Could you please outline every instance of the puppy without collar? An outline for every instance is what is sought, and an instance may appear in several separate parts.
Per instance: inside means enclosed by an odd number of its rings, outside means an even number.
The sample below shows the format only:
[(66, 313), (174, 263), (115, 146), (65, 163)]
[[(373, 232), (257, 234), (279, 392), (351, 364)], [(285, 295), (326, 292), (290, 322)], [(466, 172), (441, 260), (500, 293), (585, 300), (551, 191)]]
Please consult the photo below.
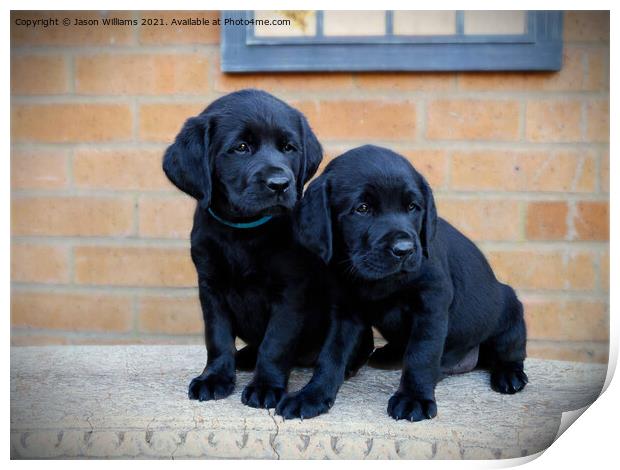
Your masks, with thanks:
[(326, 412), (334, 401), (345, 374), (345, 365), (360, 339), (361, 325), (372, 325), (378, 329), (389, 343), (371, 355), (371, 363), (402, 367), (400, 386), (388, 402), (388, 414), (394, 418), (415, 421), (434, 417), (437, 412), (434, 389), (444, 374), (471, 370), (476, 364), (490, 368), (492, 389), (502, 393), (516, 393), (528, 383), (524, 368), (526, 333), (522, 306), (513, 289), (497, 280), (484, 256), (474, 244), (446, 221), (438, 217), (432, 192), (426, 181), (405, 158), (387, 149), (366, 145), (345, 153), (331, 162), (320, 177), (311, 183), (296, 214), (296, 230), (299, 241), (328, 265), (336, 283), (330, 330), (312, 379), (301, 391), (284, 397), (275, 410), (285, 418), (300, 417), (308, 418)]

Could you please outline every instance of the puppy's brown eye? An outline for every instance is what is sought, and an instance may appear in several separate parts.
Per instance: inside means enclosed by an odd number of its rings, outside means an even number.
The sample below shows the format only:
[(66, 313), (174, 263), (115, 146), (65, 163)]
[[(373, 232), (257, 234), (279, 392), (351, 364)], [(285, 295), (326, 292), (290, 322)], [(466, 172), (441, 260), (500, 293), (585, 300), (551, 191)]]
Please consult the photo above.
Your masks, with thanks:
[(362, 203), (358, 205), (356, 209), (356, 212), (361, 213), (361, 214), (368, 213), (370, 209), (369, 205), (365, 203)]
[(414, 211), (419, 209), (419, 207), (415, 202), (411, 202), (408, 206), (408, 210), (410, 211)]
[(292, 144), (288, 143), (283, 147), (283, 151), (286, 153), (289, 153), (294, 151), (297, 149)]
[(235, 152), (240, 153), (245, 153), (249, 152), (249, 146), (245, 143), (239, 143), (234, 149)]

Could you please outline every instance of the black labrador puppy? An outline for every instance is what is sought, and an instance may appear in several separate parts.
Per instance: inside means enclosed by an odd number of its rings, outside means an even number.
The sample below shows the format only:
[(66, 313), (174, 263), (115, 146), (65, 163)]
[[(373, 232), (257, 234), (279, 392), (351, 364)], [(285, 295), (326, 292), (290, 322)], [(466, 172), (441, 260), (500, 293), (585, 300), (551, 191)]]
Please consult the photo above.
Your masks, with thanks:
[(333, 309), (330, 330), (311, 381), (300, 391), (283, 397), (276, 410), (285, 418), (312, 417), (328, 411), (343, 380), (344, 366), (361, 330), (359, 323), (373, 324), (389, 343), (372, 354), (371, 362), (382, 364), (397, 362), (403, 365), (400, 386), (388, 402), (388, 414), (395, 419), (416, 421), (436, 416), (435, 387), (444, 374), (470, 370), (478, 364), (491, 368), (491, 387), (502, 394), (519, 392), (528, 381), (522, 367), (525, 356), (526, 333), (522, 306), (513, 289), (497, 280), (484, 256), (474, 244), (446, 221), (437, 217), (432, 191), (426, 181), (405, 158), (387, 149), (373, 146), (365, 146), (350, 151), (332, 161), (321, 176), (311, 183), (300, 205), (298, 215), (298, 237), (304, 245), (328, 263), (337, 279), (339, 296)]
[[(242, 402), (251, 407), (274, 408), (287, 386), (290, 369), (294, 363), (310, 364), (315, 360), (325, 335), (330, 301), (325, 285), (324, 265), (295, 242), (292, 231), (291, 211), (301, 197), (304, 184), (314, 175), (322, 158), (322, 149), (306, 119), (300, 112), (268, 93), (256, 90), (242, 90), (217, 99), (198, 115), (187, 120), (174, 142), (165, 153), (162, 167), (172, 183), (198, 201), (191, 236), (191, 255), (198, 274), (199, 293), (205, 325), (205, 339), (209, 358), (203, 373), (192, 380), (189, 386), (189, 398), (201, 401), (224, 398), (232, 393), (235, 383), (235, 368), (255, 370), (253, 379), (242, 393)], [(235, 346), (235, 337), (243, 339), (248, 346), (237, 353)]]

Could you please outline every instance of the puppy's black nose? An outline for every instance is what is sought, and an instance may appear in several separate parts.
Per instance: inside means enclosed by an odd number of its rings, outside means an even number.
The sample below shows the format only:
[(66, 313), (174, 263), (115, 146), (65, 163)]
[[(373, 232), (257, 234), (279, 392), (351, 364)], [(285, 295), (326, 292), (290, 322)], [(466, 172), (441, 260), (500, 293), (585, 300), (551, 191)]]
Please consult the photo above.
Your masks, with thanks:
[(414, 245), (412, 241), (406, 240), (400, 240), (396, 241), (391, 247), (392, 252), (397, 258), (401, 258), (409, 254), (413, 251)]
[(267, 179), (266, 184), (269, 189), (274, 192), (278, 193), (282, 193), (286, 192), (289, 188), (290, 182), (289, 178), (281, 176), (273, 177)]

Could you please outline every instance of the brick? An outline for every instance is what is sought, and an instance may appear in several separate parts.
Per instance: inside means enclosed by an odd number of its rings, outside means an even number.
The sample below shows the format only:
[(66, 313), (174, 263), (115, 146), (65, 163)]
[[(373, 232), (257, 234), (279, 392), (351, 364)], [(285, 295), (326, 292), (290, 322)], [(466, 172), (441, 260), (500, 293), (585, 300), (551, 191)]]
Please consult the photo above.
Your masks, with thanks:
[[(267, 74), (263, 73), (235, 74), (228, 74), (219, 72), (215, 76), (215, 90), (222, 92), (229, 92), (244, 88), (259, 88), (278, 95), (281, 91), (341, 91), (353, 88), (353, 79), (351, 74), (347, 73), (311, 74), (305, 73), (281, 73)], [(216, 71), (220, 70), (219, 66), (216, 66)]]
[(609, 337), (609, 320), (607, 304), (601, 301), (577, 300), (549, 301), (543, 300), (525, 300), (524, 304), (526, 324), (528, 329), (528, 338), (537, 339), (574, 341), (607, 341)]
[(516, 288), (550, 290), (569, 290), (584, 291), (593, 290), (595, 286), (596, 270), (593, 253), (573, 249), (569, 251), (542, 250), (538, 251), (527, 250), (507, 251), (491, 250), (486, 253), (489, 261), (498, 279), (511, 285)]
[(13, 105), (11, 112), (11, 135), (15, 142), (49, 142), (53, 143), (72, 142), (97, 142), (119, 140), (128, 140), (132, 134), (132, 114), (130, 109), (127, 105), (83, 103), (79, 104), (53, 104)]
[(14, 197), (11, 204), (11, 226), (13, 235), (82, 236), (123, 236), (131, 234), (133, 230), (133, 201), (129, 198), (64, 197), (48, 197)]
[(609, 240), (609, 202), (593, 202), (583, 201), (576, 204), (576, 211), (574, 223), (577, 239), (584, 240), (605, 241)]
[[(220, 39), (220, 26), (213, 25), (213, 21), (219, 17), (220, 11), (152, 11), (140, 12), (140, 19), (161, 19), (165, 22), (166, 26), (154, 25), (143, 25), (141, 20), (139, 24), (139, 42), (142, 44), (156, 44), (163, 45), (186, 44), (218, 44)], [(190, 19), (209, 20), (209, 26), (194, 26), (172, 25), (172, 19), (180, 20), (185, 19)]]
[(78, 188), (101, 189), (136, 190), (148, 191), (153, 190), (170, 190), (175, 188), (167, 179), (162, 169), (162, 160), (164, 152), (163, 147), (161, 151), (143, 150), (97, 150), (85, 149), (76, 151), (73, 160), (73, 176), (75, 184)]
[(19, 243), (12, 242), (11, 245), (11, 281), (16, 282), (51, 283), (65, 283), (69, 282), (69, 252), (68, 247), (64, 246), (46, 245)]
[(140, 107), (139, 116), (139, 134), (140, 140), (171, 143), (187, 119), (200, 113), (207, 106), (203, 104), (144, 104)]
[(437, 198), (438, 213), (472, 240), (519, 240), (520, 232), (519, 201), (501, 200), (485, 200), (481, 199), (471, 200), (441, 199)]
[(593, 42), (609, 42), (610, 18), (609, 11), (566, 11), (564, 17), (564, 41)]
[(609, 67), (610, 57), (610, 51), (606, 48), (600, 48), (589, 48), (585, 50), (586, 71), (587, 71), (585, 84), (585, 88), (589, 90), (600, 90), (609, 91), (609, 79), (610, 71)]
[(528, 101), (526, 115), (526, 136), (527, 140), (535, 142), (577, 142), (582, 140), (581, 129), (581, 114), (582, 102), (573, 100), (542, 100), (538, 101)]
[[(134, 26), (104, 26), (101, 21), (105, 18), (118, 18), (123, 20), (132, 19), (132, 12), (110, 11), (106, 12), (84, 11), (47, 11), (43, 12), (29, 11), (11, 11), (11, 47), (20, 46), (73, 46), (96, 45), (118, 46), (127, 45), (133, 43)], [(37, 27), (16, 26), (15, 20), (19, 18), (33, 20), (50, 18), (58, 20), (59, 26)], [(74, 22), (76, 18), (87, 20), (99, 20), (99, 26), (75, 26)], [(62, 22), (63, 18), (68, 18), (72, 21), (70, 26), (64, 26)]]
[(127, 296), (117, 296), (94, 293), (85, 294), (57, 293), (13, 292), (11, 296), (11, 322), (12, 326), (57, 330), (80, 331), (111, 331), (120, 332), (129, 331), (131, 327), (132, 311), (132, 299)]
[(519, 105), (517, 101), (499, 100), (438, 100), (429, 102), (427, 112), (427, 124), (426, 137), (430, 139), (457, 140), (490, 140), (513, 141), (518, 139), (519, 129)]
[(118, 54), (114, 55), (105, 54), (76, 57), (76, 92), (90, 94), (131, 94), (146, 95), (180, 93), (206, 93), (209, 89), (208, 73), (209, 63), (204, 55), (192, 54)]
[(586, 88), (583, 63), (584, 51), (580, 48), (566, 47), (563, 56), (563, 62), (561, 70), (554, 72), (482, 72), (464, 73), (458, 75), (458, 85), (459, 89), (470, 91), (533, 91), (543, 90), (562, 91), (576, 91)]
[(528, 339), (527, 348), (527, 357), (576, 362), (599, 363), (607, 363), (609, 358), (609, 350), (608, 343), (602, 342), (572, 342), (568, 343), (533, 340)]
[(340, 145), (336, 145), (328, 143), (326, 144), (322, 143), (323, 151), (323, 158), (320, 164), (314, 177), (315, 178), (320, 175), (321, 175), (325, 168), (333, 159), (347, 151), (356, 147), (357, 146), (353, 144), (346, 146)]
[(451, 176), (450, 187), (459, 190), (535, 191), (554, 192), (594, 192), (596, 183), (596, 164), (594, 153), (590, 151), (554, 151), (550, 152), (536, 151), (513, 152), (509, 151), (479, 150), (481, 151), (458, 151), (453, 153), (451, 161)]
[(452, 73), (417, 73), (360, 73), (355, 75), (355, 83), (358, 88), (364, 91), (388, 90), (393, 91), (445, 91), (453, 89), (455, 81)]
[(156, 286), (179, 287), (192, 287), (197, 285), (196, 272), (191, 261), (189, 248), (179, 248), (96, 246), (79, 246), (74, 248), (75, 264), (75, 281), (80, 284), (128, 286)]
[(189, 239), (190, 234), (193, 223), (193, 216), (197, 202), (192, 198), (188, 196), (180, 196), (172, 198), (150, 197), (141, 197), (138, 204), (139, 216), (139, 235), (143, 237), (172, 238)]
[(610, 131), (609, 110), (609, 100), (599, 101), (591, 101), (586, 104), (586, 136), (589, 141), (598, 142), (609, 142)]
[[(407, 158), (417, 171), (421, 173), (427, 180), (433, 190), (445, 187), (447, 182), (447, 175), (449, 163), (448, 158), (448, 152), (444, 150), (410, 149), (400, 150), (395, 147), (394, 151)], [(323, 146), (323, 159), (316, 175), (320, 175), (325, 167), (336, 157), (358, 146), (355, 142), (349, 145), (333, 145), (327, 144)]]
[(600, 260), (599, 264), (600, 272), (601, 287), (605, 292), (609, 292), (610, 278), (610, 256), (609, 251), (604, 251), (600, 256)]
[(67, 187), (68, 183), (67, 170), (67, 158), (63, 152), (43, 151), (11, 151), (11, 189), (58, 189)]
[(181, 335), (194, 334), (202, 334), (204, 329), (201, 307), (197, 296), (187, 297), (176, 297), (150, 296), (140, 298), (138, 302), (138, 326), (140, 331), (148, 333)]
[(444, 187), (446, 183), (448, 165), (447, 152), (443, 151), (427, 150), (413, 150), (409, 151), (399, 152), (404, 156), (413, 164), (417, 171), (421, 173), (425, 177), (432, 188), (436, 189)]
[(29, 55), (25, 56), (13, 56), (11, 59), (11, 95), (44, 95), (65, 93), (69, 90), (69, 86), (67, 70), (65, 60), (62, 56), (40, 56)]
[(603, 154), (600, 163), (600, 187), (602, 192), (609, 193), (610, 178), (609, 167), (610, 164), (609, 159), (609, 150), (606, 150)]
[(333, 101), (305, 102), (291, 103), (305, 113), (313, 129), (321, 139), (341, 139), (345, 140), (360, 139), (375, 139), (398, 140), (414, 138), (416, 126), (416, 109), (414, 104), (407, 100), (396, 101), (376, 100), (345, 101), (335, 100)]
[(543, 201), (528, 203), (526, 217), (526, 237), (531, 240), (562, 240), (566, 238), (568, 233), (568, 226), (567, 222), (568, 210), (568, 206), (566, 202), (554, 202)]

